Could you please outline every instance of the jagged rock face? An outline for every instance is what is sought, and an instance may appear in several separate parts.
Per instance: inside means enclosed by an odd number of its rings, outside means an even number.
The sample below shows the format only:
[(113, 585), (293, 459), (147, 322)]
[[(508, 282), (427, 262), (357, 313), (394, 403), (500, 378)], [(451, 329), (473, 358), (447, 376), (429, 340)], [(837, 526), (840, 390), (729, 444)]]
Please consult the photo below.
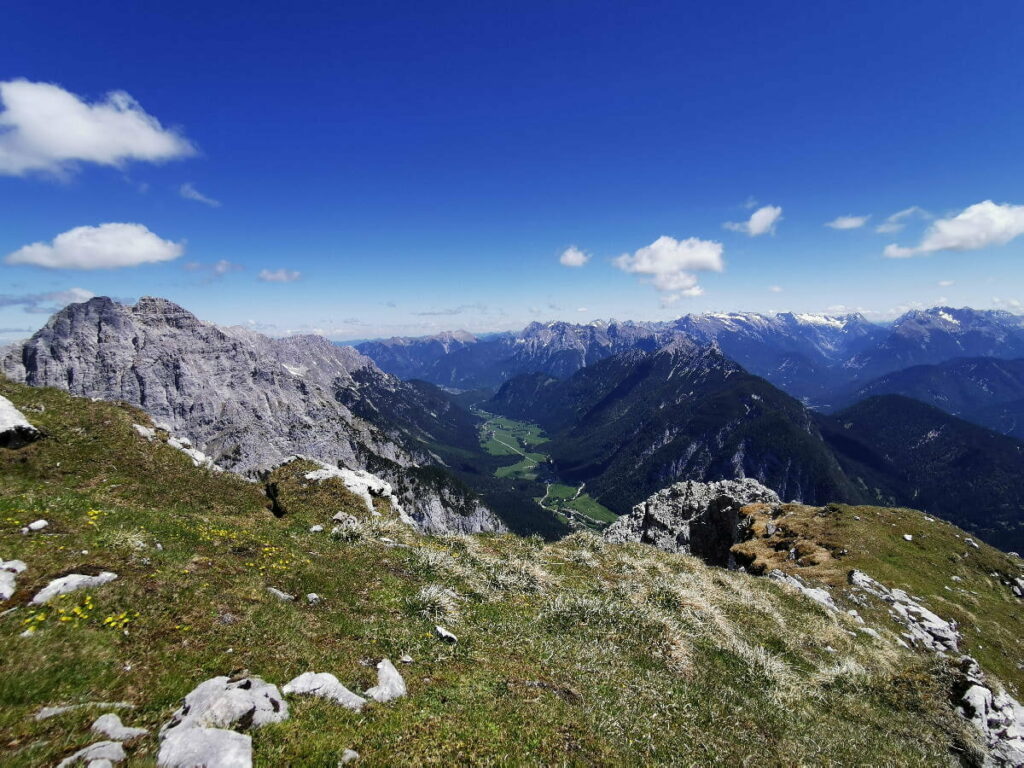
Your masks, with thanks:
[[(0, 363), (5, 376), (35, 386), (55, 386), (80, 396), (123, 401), (140, 407), (175, 434), (183, 435), (220, 467), (251, 476), (275, 466), (290, 455), (301, 454), (336, 465), (364, 468), (370, 460), (384, 463), (386, 471), (374, 470), (400, 490), (407, 488), (406, 470), (437, 459), (423, 447), (433, 434), (466, 427), (441, 423), (447, 414), (413, 407), (423, 399), (420, 390), (380, 371), (368, 357), (315, 335), (274, 340), (243, 328), (223, 328), (204, 322), (168, 300), (145, 297), (131, 307), (100, 297), (63, 309), (26, 343), (11, 349)], [(438, 518), (436, 506), (446, 506), (437, 493), (409, 499), (412, 518)], [(491, 531), (501, 525), (486, 509), (472, 525)], [(418, 420), (408, 426), (393, 416), (413, 412)]]
[(648, 543), (666, 551), (695, 555), (714, 565), (729, 565), (731, 561), (730, 547), (740, 539), (742, 524), (738, 509), (751, 503), (780, 503), (776, 493), (751, 478), (703, 483), (691, 481), (681, 482), (660, 491), (633, 508), (632, 512), (613, 523), (604, 533), (606, 540), (617, 543), (634, 542)]
[(36, 386), (57, 386), (76, 395), (123, 401), (139, 406), (178, 433), (185, 434), (220, 465), (243, 473), (270, 466), (285, 456), (299, 452), (354, 462), (363, 448), (401, 463), (410, 463), (410, 457), (336, 401), (335, 392), (352, 384), (352, 373), (373, 363), (349, 348), (338, 347), (316, 336), (276, 340), (241, 329), (226, 329), (202, 322), (179, 306), (162, 299), (144, 298), (131, 308), (101, 297), (63, 309), (26, 343), (2, 360), (3, 372), (12, 379)]

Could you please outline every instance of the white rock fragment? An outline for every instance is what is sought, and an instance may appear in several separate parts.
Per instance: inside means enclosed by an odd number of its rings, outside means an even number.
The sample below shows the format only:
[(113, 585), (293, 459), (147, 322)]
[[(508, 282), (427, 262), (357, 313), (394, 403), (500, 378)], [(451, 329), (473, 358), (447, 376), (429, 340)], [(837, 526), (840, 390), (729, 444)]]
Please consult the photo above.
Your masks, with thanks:
[(38, 439), (42, 436), (39, 430), (28, 422), (25, 416), (6, 398), (0, 395), (0, 447), (14, 449), (19, 448)]
[(316, 605), (320, 604), (323, 600), (318, 594), (314, 593), (307, 593), (306, 598), (307, 602), (311, 605)]
[(295, 600), (294, 596), (273, 587), (267, 587), (267, 592), (280, 600), (289, 602)]
[(117, 574), (110, 572), (103, 572), (94, 576), (79, 574), (72, 574), (53, 580), (32, 598), (31, 605), (41, 605), (45, 604), (59, 595), (68, 594), (79, 590), (101, 586), (117, 579)]
[(910, 542), (913, 540), (913, 536), (910, 534), (904, 534), (903, 537), (904, 540)]
[(91, 765), (93, 761), (107, 760), (111, 763), (118, 763), (126, 760), (126, 754), (121, 744), (116, 741), (101, 741), (82, 749), (58, 763), (57, 768), (66, 768), (80, 762), (87, 762)]
[(378, 684), (366, 691), (366, 696), (381, 703), (386, 703), (395, 699), (405, 696), (407, 692), (407, 688), (403, 678), (390, 660), (386, 658), (377, 664), (378, 676)]
[(167, 441), (167, 445), (180, 451), (190, 458), (195, 466), (202, 467), (215, 471), (223, 471), (216, 465), (211, 458), (201, 451), (193, 447), (191, 441), (187, 439), (174, 436), (170, 436)]
[(127, 741), (140, 736), (146, 735), (149, 732), (143, 728), (135, 728), (124, 726), (119, 716), (114, 713), (109, 713), (100, 716), (91, 726), (91, 730), (106, 736), (116, 741)]
[(277, 687), (264, 681), (258, 677), (248, 677), (235, 681), (225, 676), (219, 676), (202, 682), (186, 696), (182, 706), (173, 714), (171, 720), (160, 729), (162, 738), (172, 732), (203, 728), (260, 727), (270, 723), (280, 722), (288, 718), (288, 707)]
[(137, 434), (148, 441), (153, 441), (156, 437), (156, 431), (155, 429), (138, 424), (132, 424), (133, 428)]
[(966, 544), (976, 549), (980, 548), (979, 544), (972, 538), (965, 538), (964, 540)]
[(339, 766), (353, 763), (359, 760), (360, 756), (358, 752), (352, 749), (345, 749), (342, 754), (338, 764)]
[(458, 642), (458, 637), (440, 625), (435, 625), (435, 632), (440, 639), (454, 644)]
[(329, 700), (353, 711), (361, 711), (367, 700), (347, 689), (334, 675), (327, 673), (318, 673), (306, 672), (295, 678), (284, 686), (282, 690), (285, 694), (304, 695), (311, 695)]
[(78, 704), (51, 706), (42, 708), (35, 714), (34, 719), (40, 721), (69, 712), (87, 708), (102, 709), (131, 709), (135, 706), (128, 702), (87, 702)]
[(4, 561), (0, 559), (0, 603), (9, 600), (15, 592), (17, 575), (23, 572), (27, 566), (23, 561), (19, 560)]
[(410, 655), (406, 654), (399, 658), (400, 663), (406, 664), (410, 664), (414, 662), (413, 658)]
[(49, 522), (44, 519), (38, 519), (31, 523), (21, 529), (21, 533), (24, 535), (41, 531), (49, 526)]
[(252, 768), (252, 745), (250, 736), (229, 730), (210, 728), (191, 728), (169, 734), (162, 741), (156, 764), (161, 768)]
[(324, 531), (324, 526), (317, 524), (309, 528), (309, 533), (318, 533)]
[(768, 577), (774, 580), (788, 585), (795, 588), (809, 598), (834, 612), (839, 610), (832, 597), (825, 589), (810, 587), (798, 576), (788, 574), (778, 569), (769, 572)]

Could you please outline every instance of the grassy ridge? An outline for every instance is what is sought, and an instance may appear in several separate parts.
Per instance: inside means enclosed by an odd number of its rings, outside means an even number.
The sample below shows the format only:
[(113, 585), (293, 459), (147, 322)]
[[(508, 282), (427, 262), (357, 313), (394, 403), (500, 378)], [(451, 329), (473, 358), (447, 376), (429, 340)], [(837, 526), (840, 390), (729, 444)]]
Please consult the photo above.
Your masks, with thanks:
[[(5, 652), (0, 681), (0, 763), (13, 767), (47, 765), (96, 740), (86, 729), (97, 713), (78, 711), (39, 722), (31, 714), (47, 704), (129, 700), (136, 708), (122, 713), (126, 723), (156, 730), (187, 691), (206, 678), (242, 667), (279, 685), (304, 671), (330, 671), (356, 691), (375, 683), (372, 661), (409, 653), (415, 661), (402, 667), (410, 696), (357, 714), (294, 698), (290, 720), (253, 732), (256, 765), (333, 765), (347, 746), (359, 750), (366, 765), (485, 764), (641, 765), (846, 765), (867, 762), (931, 767), (978, 745), (948, 709), (944, 669), (934, 661), (856, 632), (852, 622), (768, 581), (641, 546), (612, 546), (585, 532), (551, 543), (516, 536), (424, 537), (384, 515), (374, 518), (340, 487), (311, 486), (298, 463), (274, 476), (284, 517), (273, 516), (260, 486), (194, 468), (182, 453), (138, 438), (130, 424), (146, 418), (135, 410), (0, 382), (0, 387), (49, 437), (20, 451), (0, 451), (0, 555), (29, 563), (0, 627)], [(52, 609), (32, 637), (19, 637), (33, 611), (25, 603), (57, 574), (112, 569), (119, 580), (90, 592), (86, 618), (61, 623)], [(340, 539), (308, 531), (340, 508), (360, 517), (359, 525)], [(157, 742), (152, 735), (129, 746), (131, 765), (153, 766)], [(325, 599), (319, 606), (280, 602), (266, 593), (270, 585), (300, 596), (315, 591)], [(52, 521), (45, 534), (22, 537), (17, 527), (35, 516)], [(440, 622), (460, 636), (457, 646), (442, 645), (431, 633)], [(87, 592), (62, 602), (83, 606)], [(114, 629), (103, 619), (125, 616)]]

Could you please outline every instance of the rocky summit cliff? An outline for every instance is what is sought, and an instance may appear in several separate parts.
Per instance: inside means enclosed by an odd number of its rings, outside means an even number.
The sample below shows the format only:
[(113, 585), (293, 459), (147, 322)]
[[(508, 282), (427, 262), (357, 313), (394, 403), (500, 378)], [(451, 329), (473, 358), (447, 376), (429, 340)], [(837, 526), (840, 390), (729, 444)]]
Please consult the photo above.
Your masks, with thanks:
[[(55, 386), (81, 396), (126, 402), (143, 408), (161, 427), (188, 438), (219, 467), (253, 477), (295, 454), (354, 468), (370, 467), (400, 488), (414, 517), (430, 527), (434, 518), (466, 519), (469, 529), (500, 528), (500, 523), (487, 510), (454, 487), (441, 494), (417, 476), (417, 467), (439, 461), (426, 444), (433, 435), (469, 426), (443, 423), (444, 414), (422, 413), (420, 391), (380, 371), (373, 362), (350, 347), (336, 346), (318, 335), (273, 339), (243, 328), (226, 328), (203, 322), (178, 305), (161, 298), (143, 297), (132, 307), (101, 297), (64, 308), (29, 340), (8, 350), (0, 364), (7, 378), (35, 386)], [(419, 419), (415, 425), (373, 420), (373, 413), (395, 413), (403, 399)]]

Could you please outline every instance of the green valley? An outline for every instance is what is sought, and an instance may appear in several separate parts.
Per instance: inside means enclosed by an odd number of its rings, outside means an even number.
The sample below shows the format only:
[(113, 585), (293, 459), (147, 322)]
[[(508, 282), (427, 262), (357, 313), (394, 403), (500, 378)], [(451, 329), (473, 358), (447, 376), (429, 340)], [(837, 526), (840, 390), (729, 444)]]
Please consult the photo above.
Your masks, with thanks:
[(480, 444), (491, 456), (517, 458), (513, 463), (498, 467), (495, 471), (495, 478), (536, 481), (545, 485), (545, 494), (535, 499), (540, 506), (552, 512), (561, 522), (578, 524), (598, 531), (619, 517), (583, 491), (585, 485), (573, 486), (561, 482), (544, 448), (549, 439), (538, 425), (493, 414), (477, 409), (473, 413), (484, 420), (480, 428)]

